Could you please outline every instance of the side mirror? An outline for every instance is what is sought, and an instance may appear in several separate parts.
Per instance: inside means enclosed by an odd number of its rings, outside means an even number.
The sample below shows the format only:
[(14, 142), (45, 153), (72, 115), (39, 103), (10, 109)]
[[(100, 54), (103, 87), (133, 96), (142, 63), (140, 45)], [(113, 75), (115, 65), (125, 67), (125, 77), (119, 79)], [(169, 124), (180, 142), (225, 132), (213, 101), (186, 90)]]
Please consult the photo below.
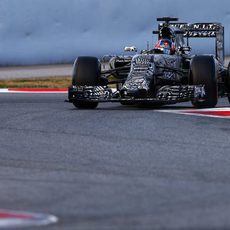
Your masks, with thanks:
[(137, 48), (134, 46), (130, 46), (132, 47), (125, 47), (124, 50), (126, 52), (137, 52)]

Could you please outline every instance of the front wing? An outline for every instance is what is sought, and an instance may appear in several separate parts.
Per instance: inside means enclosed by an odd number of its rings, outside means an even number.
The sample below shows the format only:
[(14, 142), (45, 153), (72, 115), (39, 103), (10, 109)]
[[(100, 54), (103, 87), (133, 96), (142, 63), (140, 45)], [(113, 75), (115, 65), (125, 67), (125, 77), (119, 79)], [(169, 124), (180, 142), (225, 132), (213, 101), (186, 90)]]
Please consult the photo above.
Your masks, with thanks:
[(73, 86), (69, 87), (68, 94), (68, 101), (72, 103), (75, 101), (81, 101), (104, 102), (123, 102), (142, 103), (171, 104), (193, 100), (194, 101), (203, 101), (205, 94), (205, 90), (203, 85), (184, 85), (172, 86), (164, 86), (160, 88), (154, 96), (150, 96), (143, 98), (139, 98), (132, 96), (121, 97), (119, 90), (114, 90), (106, 86)]

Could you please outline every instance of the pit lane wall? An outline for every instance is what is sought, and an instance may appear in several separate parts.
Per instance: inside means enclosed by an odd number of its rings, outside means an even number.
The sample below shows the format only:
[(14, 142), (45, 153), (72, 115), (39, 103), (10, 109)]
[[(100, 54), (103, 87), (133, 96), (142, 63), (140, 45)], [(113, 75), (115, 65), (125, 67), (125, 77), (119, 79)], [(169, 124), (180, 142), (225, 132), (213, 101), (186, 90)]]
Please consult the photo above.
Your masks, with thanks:
[[(168, 16), (179, 17), (181, 21), (192, 22), (221, 22), (225, 27), (225, 51), (228, 56), (230, 52), (230, 0), (218, 0), (163, 0), (75, 0), (0, 0), (0, 65), (13, 65), (46, 64), (63, 63), (72, 62), (76, 56), (83, 55), (93, 55), (100, 56), (104, 54), (119, 54), (123, 52), (123, 47), (127, 45), (133, 45), (137, 46), (139, 50), (145, 49), (148, 41), (151, 45), (155, 43), (156, 39), (150, 32), (157, 27), (156, 17)], [(214, 46), (214, 42), (209, 40), (203, 40), (195, 43), (193, 48), (194, 52), (209, 53)]]

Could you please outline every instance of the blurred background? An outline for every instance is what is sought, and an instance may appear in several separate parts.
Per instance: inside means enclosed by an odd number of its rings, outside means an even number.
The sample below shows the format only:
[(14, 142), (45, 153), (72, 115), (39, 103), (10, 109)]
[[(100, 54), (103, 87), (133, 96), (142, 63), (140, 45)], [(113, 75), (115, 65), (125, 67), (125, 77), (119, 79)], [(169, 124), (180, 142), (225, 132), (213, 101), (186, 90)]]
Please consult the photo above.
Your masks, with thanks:
[[(87, 0), (0, 0), (0, 66), (13, 65), (54, 64), (72, 63), (77, 56), (82, 55), (87, 55), (100, 56), (104, 54), (122, 54), (124, 46), (129, 45), (135, 45), (140, 50), (146, 48), (148, 41), (150, 46), (155, 44), (157, 37), (151, 33), (157, 26), (156, 17), (168, 16), (177, 17), (183, 22), (221, 22), (225, 27), (225, 49), (226, 55), (230, 55), (230, 0), (224, 0), (219, 1), (215, 0), (163, 0)], [(193, 52), (204, 53), (209, 53), (214, 51), (214, 41), (207, 39), (199, 39), (199, 42), (192, 43), (193, 47)]]

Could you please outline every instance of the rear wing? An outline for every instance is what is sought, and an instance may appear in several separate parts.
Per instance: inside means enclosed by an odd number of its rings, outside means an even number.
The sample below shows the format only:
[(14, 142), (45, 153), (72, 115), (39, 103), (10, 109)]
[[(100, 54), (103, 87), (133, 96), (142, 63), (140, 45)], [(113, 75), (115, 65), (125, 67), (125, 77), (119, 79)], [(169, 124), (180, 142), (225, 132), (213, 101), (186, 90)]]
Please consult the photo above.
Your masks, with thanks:
[[(191, 24), (185, 23), (179, 23), (175, 22), (177, 23), (169, 23), (169, 26), (171, 26), (177, 29), (182, 32), (184, 37), (188, 39), (189, 38), (215, 38), (215, 54), (217, 59), (223, 64), (224, 62), (224, 55), (225, 57), (224, 50), (224, 28), (221, 23), (195, 23)], [(162, 23), (160, 24), (159, 25), (159, 30), (163, 27), (163, 23)]]

